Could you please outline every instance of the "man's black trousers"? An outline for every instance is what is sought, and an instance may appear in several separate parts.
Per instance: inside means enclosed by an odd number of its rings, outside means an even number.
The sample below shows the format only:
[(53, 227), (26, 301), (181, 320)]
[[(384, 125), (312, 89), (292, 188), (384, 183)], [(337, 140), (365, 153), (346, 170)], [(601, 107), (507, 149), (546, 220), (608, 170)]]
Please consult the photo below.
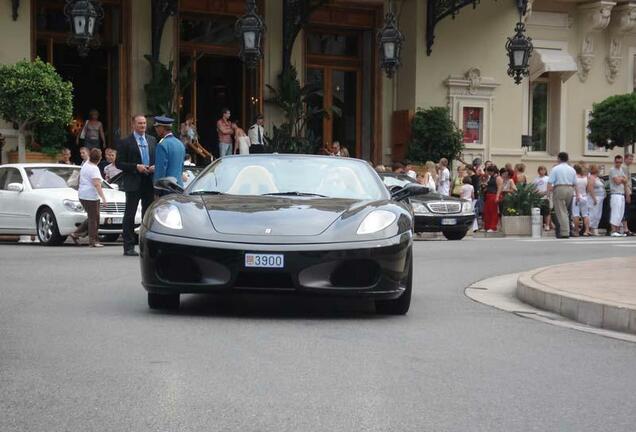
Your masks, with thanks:
[(135, 240), (135, 236), (134, 229), (136, 212), (140, 201), (142, 205), (142, 220), (147, 209), (152, 203), (154, 199), (154, 192), (152, 188), (147, 188), (139, 191), (126, 192), (126, 203), (123, 221), (123, 233), (124, 251), (134, 250)]

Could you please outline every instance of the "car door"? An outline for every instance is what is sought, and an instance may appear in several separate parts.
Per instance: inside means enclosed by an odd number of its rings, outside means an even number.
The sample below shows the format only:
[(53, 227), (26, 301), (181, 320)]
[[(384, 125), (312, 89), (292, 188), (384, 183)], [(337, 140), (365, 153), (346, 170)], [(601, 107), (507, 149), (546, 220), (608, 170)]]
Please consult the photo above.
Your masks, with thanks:
[(6, 232), (21, 232), (28, 228), (28, 224), (29, 216), (28, 212), (24, 207), (25, 196), (23, 195), (25, 192), (8, 191), (9, 184), (18, 183), (26, 187), (24, 180), (20, 171), (14, 167), (5, 167), (0, 169), (0, 229)]

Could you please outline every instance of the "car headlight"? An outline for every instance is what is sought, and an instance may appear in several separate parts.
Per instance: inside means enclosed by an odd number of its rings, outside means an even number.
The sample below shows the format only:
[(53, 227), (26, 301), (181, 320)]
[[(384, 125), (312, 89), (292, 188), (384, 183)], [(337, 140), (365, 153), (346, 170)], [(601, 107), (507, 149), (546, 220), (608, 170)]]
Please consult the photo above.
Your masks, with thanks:
[(163, 204), (154, 209), (153, 215), (155, 220), (162, 225), (168, 228), (178, 230), (183, 228), (181, 216), (179, 210), (175, 205), (169, 204)]
[(65, 199), (63, 202), (64, 207), (69, 211), (81, 213), (85, 211), (80, 201), (72, 200)]
[(396, 219), (396, 215), (394, 213), (384, 210), (375, 210), (366, 216), (362, 223), (360, 225), (357, 231), (358, 235), (370, 234), (375, 233), (384, 229), (391, 225)]
[(462, 212), (465, 213), (473, 213), (474, 210), (473, 207), (472, 203), (468, 201), (462, 203)]
[(425, 204), (418, 202), (413, 202), (411, 205), (414, 212), (414, 213), (419, 214), (429, 214), (430, 212), (428, 208)]

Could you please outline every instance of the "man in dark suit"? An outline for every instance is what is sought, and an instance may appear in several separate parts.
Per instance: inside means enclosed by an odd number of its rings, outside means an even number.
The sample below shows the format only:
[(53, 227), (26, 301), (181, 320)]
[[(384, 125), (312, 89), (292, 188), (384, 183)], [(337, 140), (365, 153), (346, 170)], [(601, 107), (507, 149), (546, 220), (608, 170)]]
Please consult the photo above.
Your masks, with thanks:
[(137, 209), (140, 201), (142, 205), (142, 217), (154, 199), (153, 180), (156, 141), (154, 137), (146, 134), (147, 123), (145, 115), (138, 114), (133, 117), (133, 133), (120, 142), (117, 154), (116, 163), (117, 168), (123, 171), (123, 188), (126, 194), (126, 204), (123, 222), (124, 256), (139, 256), (135, 249), (134, 222)]

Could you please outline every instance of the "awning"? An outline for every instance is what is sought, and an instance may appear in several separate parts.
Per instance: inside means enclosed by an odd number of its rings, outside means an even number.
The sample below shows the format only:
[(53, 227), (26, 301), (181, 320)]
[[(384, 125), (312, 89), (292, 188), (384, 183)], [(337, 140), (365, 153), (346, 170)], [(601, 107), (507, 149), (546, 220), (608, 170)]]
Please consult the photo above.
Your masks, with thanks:
[(535, 49), (531, 56), (530, 65), (530, 80), (535, 80), (546, 72), (551, 73), (561, 73), (561, 78), (563, 82), (567, 81), (573, 74), (577, 72), (577, 63), (573, 57), (568, 52), (558, 49)]

